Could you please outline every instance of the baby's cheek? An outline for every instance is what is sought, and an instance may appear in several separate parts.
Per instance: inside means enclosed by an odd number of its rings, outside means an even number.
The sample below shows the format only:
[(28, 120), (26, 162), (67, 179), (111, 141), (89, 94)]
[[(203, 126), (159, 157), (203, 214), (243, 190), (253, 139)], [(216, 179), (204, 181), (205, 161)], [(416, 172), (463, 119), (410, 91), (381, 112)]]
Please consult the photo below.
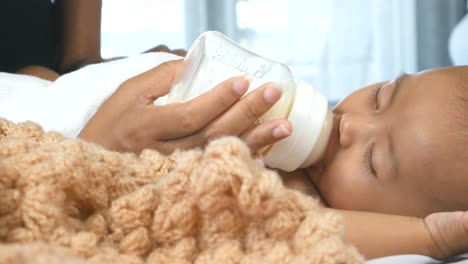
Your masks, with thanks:
[(351, 166), (340, 169), (330, 169), (325, 172), (319, 186), (320, 191), (325, 199), (331, 207), (339, 209), (360, 210), (366, 209), (370, 206), (369, 195), (369, 185), (362, 173)]

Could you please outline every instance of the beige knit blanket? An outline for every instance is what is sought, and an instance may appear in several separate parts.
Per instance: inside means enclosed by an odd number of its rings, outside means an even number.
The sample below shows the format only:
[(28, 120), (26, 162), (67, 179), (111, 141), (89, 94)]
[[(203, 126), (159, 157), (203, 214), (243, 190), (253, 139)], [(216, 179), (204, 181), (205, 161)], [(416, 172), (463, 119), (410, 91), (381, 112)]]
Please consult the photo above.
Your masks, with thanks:
[(111, 152), (80, 140), (69, 140), (56, 133), (45, 133), (33, 123), (14, 124), (0, 118), (0, 263), (203, 263), (360, 263), (363, 259), (356, 249), (342, 242), (343, 225), (341, 217), (335, 213), (320, 208), (317, 201), (299, 192), (285, 187), (277, 173), (267, 169), (251, 158), (248, 148), (236, 138), (226, 138), (214, 141), (203, 150), (184, 151), (165, 156), (155, 151), (145, 150), (139, 155)]

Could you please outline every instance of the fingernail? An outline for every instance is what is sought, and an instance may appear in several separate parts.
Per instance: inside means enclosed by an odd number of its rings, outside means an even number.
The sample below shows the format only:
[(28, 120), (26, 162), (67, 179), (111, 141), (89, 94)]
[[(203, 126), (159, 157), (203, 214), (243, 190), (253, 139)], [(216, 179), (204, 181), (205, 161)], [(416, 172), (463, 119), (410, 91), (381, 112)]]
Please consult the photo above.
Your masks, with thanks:
[(291, 133), (291, 132), (285, 125), (281, 124), (275, 128), (274, 129), (272, 133), (275, 138), (282, 138), (290, 135)]
[(274, 85), (270, 84), (272, 85), (268, 85), (264, 92), (264, 99), (269, 103), (273, 103), (277, 101), (281, 96), (282, 92), (277, 88)]
[(236, 79), (237, 80), (233, 81), (232, 86), (233, 89), (237, 94), (242, 95), (247, 91), (252, 79), (253, 78), (249, 75), (245, 75), (241, 77)]
[(263, 155), (257, 153), (257, 154), (254, 155), (254, 158), (256, 161), (257, 162), (262, 165), (263, 165), (264, 159)]

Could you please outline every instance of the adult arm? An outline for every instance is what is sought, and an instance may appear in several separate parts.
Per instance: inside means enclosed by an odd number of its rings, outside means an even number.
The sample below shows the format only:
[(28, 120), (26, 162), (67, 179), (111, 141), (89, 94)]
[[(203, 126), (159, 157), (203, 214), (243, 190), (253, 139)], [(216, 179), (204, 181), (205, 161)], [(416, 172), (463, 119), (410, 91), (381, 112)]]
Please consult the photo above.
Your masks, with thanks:
[(100, 39), (101, 33), (101, 18), (102, 0), (56, 0), (59, 29), (59, 36), (60, 45), (58, 69), (60, 73), (66, 73), (80, 68), (85, 65), (102, 61), (100, 49), (101, 47)]

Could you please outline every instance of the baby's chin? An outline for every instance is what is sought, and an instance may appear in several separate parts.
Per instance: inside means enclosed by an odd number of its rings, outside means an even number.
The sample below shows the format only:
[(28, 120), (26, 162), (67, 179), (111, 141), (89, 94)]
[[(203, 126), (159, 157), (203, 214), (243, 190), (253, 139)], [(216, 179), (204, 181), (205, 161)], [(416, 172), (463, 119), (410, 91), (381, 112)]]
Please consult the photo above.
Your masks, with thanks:
[(324, 171), (324, 165), (320, 163), (318, 163), (313, 165), (312, 165), (304, 169), (305, 170), (307, 175), (316, 186), (317, 186), (317, 184), (320, 179), (320, 178)]

